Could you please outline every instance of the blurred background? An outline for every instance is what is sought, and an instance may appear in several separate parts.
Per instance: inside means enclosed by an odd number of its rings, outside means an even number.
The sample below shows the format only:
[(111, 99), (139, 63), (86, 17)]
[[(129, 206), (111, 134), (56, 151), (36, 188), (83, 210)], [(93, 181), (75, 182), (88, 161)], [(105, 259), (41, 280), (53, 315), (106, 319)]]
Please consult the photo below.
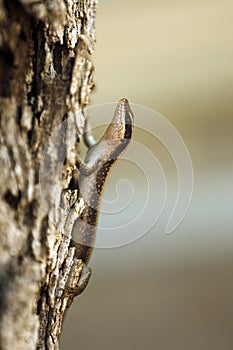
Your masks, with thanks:
[[(228, 0), (198, 0), (194, 1), (174, 0), (153, 1), (149, 0), (99, 0), (99, 9), (97, 15), (97, 44), (94, 56), (96, 88), (92, 95), (92, 105), (115, 101), (124, 96), (134, 103), (146, 106), (162, 114), (179, 132), (187, 146), (192, 160), (194, 173), (194, 187), (192, 200), (188, 212), (179, 227), (170, 235), (165, 234), (164, 229), (176, 197), (177, 187), (177, 175), (168, 153), (156, 140), (149, 138), (139, 130), (135, 129), (134, 140), (146, 145), (158, 158), (163, 168), (168, 184), (168, 196), (164, 211), (160, 219), (148, 233), (134, 243), (115, 249), (96, 249), (90, 262), (93, 274), (87, 289), (76, 301), (68, 312), (60, 343), (62, 350), (79, 349), (125, 349), (194, 350), (230, 350), (233, 346), (233, 236), (232, 232), (233, 220), (233, 58), (233, 2)], [(132, 213), (144, 202), (144, 183), (141, 176), (136, 176), (133, 167), (128, 169), (122, 159), (114, 169), (104, 193), (104, 198), (110, 198), (115, 192), (115, 183), (127, 173), (127, 179), (133, 183), (136, 196), (133, 200)], [(114, 228), (118, 219), (112, 217), (110, 223)], [(105, 224), (104, 216), (100, 215), (100, 225)], [(143, 114), (136, 117), (143, 125)], [(154, 180), (156, 186), (157, 178), (155, 173)]]

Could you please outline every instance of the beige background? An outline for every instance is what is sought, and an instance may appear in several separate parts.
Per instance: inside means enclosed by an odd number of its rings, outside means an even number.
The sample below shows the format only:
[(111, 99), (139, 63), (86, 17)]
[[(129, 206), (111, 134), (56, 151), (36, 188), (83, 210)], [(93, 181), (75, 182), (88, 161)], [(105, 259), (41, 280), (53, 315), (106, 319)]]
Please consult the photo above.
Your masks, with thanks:
[[(68, 313), (61, 341), (61, 349), (111, 349), (208, 350), (231, 350), (233, 345), (233, 280), (232, 276), (233, 258), (232, 210), (233, 204), (233, 118), (233, 2), (228, 0), (198, 0), (194, 1), (170, 0), (157, 1), (147, 0), (100, 0), (97, 18), (97, 45), (94, 57), (97, 87), (92, 96), (92, 104), (111, 102), (125, 96), (132, 102), (152, 108), (167, 118), (181, 134), (189, 150), (192, 159), (195, 177), (193, 198), (187, 215), (176, 231), (170, 236), (164, 234), (167, 209), (162, 221), (141, 239), (122, 248), (106, 250), (96, 248), (90, 264), (94, 273), (88, 288)], [(164, 170), (170, 182), (171, 202), (176, 189), (175, 172), (169, 169), (168, 155), (164, 155)], [(114, 169), (113, 180), (122, 177), (126, 168), (121, 163)], [(164, 152), (151, 140), (148, 144), (153, 152), (163, 158)], [(136, 129), (134, 138), (143, 144), (143, 137)], [(105, 196), (111, 196), (110, 184), (105, 191)], [(135, 208), (140, 200), (140, 196), (135, 199)], [(143, 184), (138, 180), (138, 189)]]

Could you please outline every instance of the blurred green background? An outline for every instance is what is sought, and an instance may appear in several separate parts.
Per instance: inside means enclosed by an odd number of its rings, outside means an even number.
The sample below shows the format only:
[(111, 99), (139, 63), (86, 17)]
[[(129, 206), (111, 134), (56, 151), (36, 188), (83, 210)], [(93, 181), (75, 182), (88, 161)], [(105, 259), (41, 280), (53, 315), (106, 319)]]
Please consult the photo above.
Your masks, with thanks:
[[(97, 87), (92, 96), (92, 105), (115, 101), (124, 96), (132, 102), (149, 107), (159, 112), (175, 126), (183, 138), (190, 152), (195, 176), (193, 198), (188, 212), (180, 226), (170, 235), (164, 234), (164, 224), (167, 220), (166, 211), (161, 220), (144, 237), (132, 244), (116, 249), (96, 249), (90, 263), (93, 273), (89, 286), (68, 312), (60, 343), (63, 350), (80, 349), (122, 349), (197, 350), (229, 350), (233, 348), (233, 236), (232, 232), (233, 220), (233, 21), (233, 2), (228, 0), (185, 1), (181, 0), (145, 1), (133, 0), (100, 0), (97, 16), (97, 44), (93, 59), (96, 69), (95, 76)], [(151, 151), (158, 156), (159, 151), (166, 176), (171, 179), (168, 187), (169, 197), (172, 201), (177, 190), (176, 173), (168, 167), (168, 157), (162, 150), (151, 142)], [(116, 180), (124, 175), (125, 168), (121, 163), (114, 168), (113, 176)], [(134, 137), (141, 142), (143, 138), (136, 129)], [(105, 196), (111, 196), (111, 185), (107, 185)]]

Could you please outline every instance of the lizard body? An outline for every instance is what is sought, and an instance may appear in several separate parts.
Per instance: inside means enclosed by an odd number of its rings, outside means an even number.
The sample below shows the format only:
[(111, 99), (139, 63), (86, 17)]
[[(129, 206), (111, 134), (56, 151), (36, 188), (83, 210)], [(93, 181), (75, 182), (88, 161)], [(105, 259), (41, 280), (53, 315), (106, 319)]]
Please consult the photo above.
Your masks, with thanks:
[(85, 144), (90, 147), (84, 160), (79, 160), (77, 166), (80, 172), (78, 180), (79, 190), (79, 194), (83, 199), (85, 204), (84, 209), (81, 215), (75, 222), (72, 235), (73, 243), (76, 248), (77, 258), (82, 259), (84, 263), (88, 263), (94, 246), (98, 220), (100, 203), (102, 198), (104, 186), (108, 176), (113, 166), (121, 154), (125, 149), (129, 143), (132, 135), (133, 123), (133, 114), (126, 99), (121, 99), (118, 103), (112, 120), (101, 139), (95, 144), (91, 134), (88, 130), (84, 136)]
[[(91, 256), (95, 241), (100, 205), (103, 193), (104, 186), (108, 176), (113, 166), (123, 151), (125, 150), (131, 139), (133, 127), (133, 121), (134, 117), (126, 98), (122, 98), (118, 103), (111, 122), (107, 128), (104, 134), (98, 142), (95, 142), (90, 130), (86, 130), (84, 137), (84, 141), (89, 149), (84, 160), (78, 159), (76, 164), (79, 171), (78, 181), (79, 193), (79, 200), (82, 199), (84, 203), (84, 208), (80, 216), (75, 220), (72, 231), (72, 238), (71, 245), (76, 248), (76, 259), (82, 259), (83, 263), (83, 267), (82, 274), (79, 280), (75, 295), (79, 294), (85, 289), (91, 275), (91, 271), (87, 264)], [(75, 211), (74, 207), (71, 211), (71, 216)], [(88, 119), (85, 127), (88, 128)]]

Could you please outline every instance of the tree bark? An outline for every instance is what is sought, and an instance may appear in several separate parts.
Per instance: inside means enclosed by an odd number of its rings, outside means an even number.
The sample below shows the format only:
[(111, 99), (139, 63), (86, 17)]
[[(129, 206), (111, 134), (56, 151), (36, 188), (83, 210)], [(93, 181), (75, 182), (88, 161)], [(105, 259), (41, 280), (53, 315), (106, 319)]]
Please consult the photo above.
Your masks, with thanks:
[[(0, 309), (0, 350), (59, 349), (58, 341), (66, 308), (72, 303), (76, 286), (82, 270), (82, 261), (75, 258), (75, 249), (70, 246), (71, 233), (74, 219), (67, 223), (67, 218), (71, 207), (77, 199), (77, 189), (74, 185), (77, 173), (75, 166), (79, 140), (84, 126), (83, 108), (88, 104), (90, 91), (93, 87), (93, 66), (90, 56), (94, 49), (95, 33), (96, 0), (0, 0), (0, 170)], [(81, 212), (83, 203), (78, 203), (76, 211)]]

